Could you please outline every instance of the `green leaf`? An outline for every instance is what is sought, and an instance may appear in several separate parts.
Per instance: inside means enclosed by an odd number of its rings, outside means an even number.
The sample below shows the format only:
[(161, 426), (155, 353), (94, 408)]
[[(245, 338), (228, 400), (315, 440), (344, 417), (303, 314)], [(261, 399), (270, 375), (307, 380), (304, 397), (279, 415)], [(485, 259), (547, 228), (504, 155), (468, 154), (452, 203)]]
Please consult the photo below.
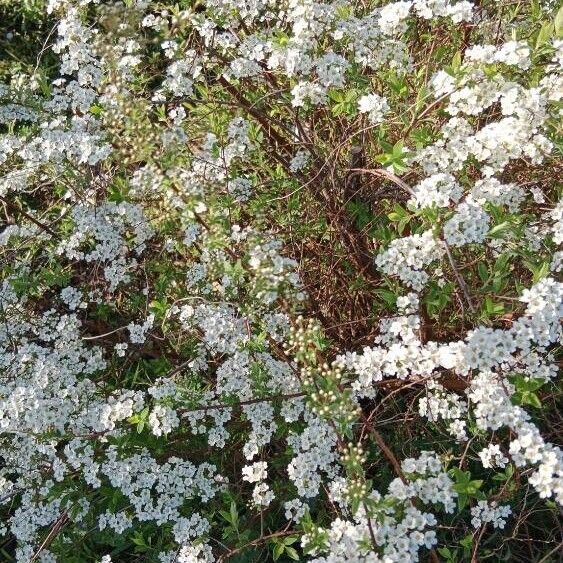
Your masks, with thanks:
[(397, 229), (398, 233), (401, 235), (403, 234), (404, 230), (410, 221), (410, 217), (407, 217), (402, 219), (398, 222)]
[(539, 263), (535, 263), (526, 259), (523, 264), (532, 272), (533, 276), (533, 282), (536, 283), (539, 281), (549, 273), (550, 261), (543, 261)]
[(522, 403), (525, 404), (530, 405), (536, 408), (541, 408), (542, 404), (539, 398), (535, 393), (531, 392), (524, 392), (522, 398)]
[(541, 27), (535, 42), (535, 48), (537, 49), (549, 41), (553, 34), (554, 30), (554, 25), (550, 22), (546, 22)]
[(393, 147), (392, 153), (394, 157), (399, 157), (403, 155), (403, 152), (404, 144), (402, 140), (398, 140)]
[(361, 498), (358, 496), (354, 496), (354, 497), (350, 499), (350, 507), (353, 515), (354, 514), (358, 511), (361, 503)]
[(463, 547), (464, 557), (466, 559), (470, 556), (471, 550), (473, 543), (473, 538), (472, 534), (469, 534), (463, 538), (459, 541), (460, 545)]
[(146, 546), (146, 543), (141, 533), (139, 532), (135, 532), (133, 536), (132, 535), (131, 540), (135, 545), (140, 546)]
[(545, 383), (543, 380), (534, 378), (530, 379), (521, 375), (517, 375), (510, 378), (511, 383), (516, 387), (516, 392), (513, 394), (511, 399), (513, 404), (520, 405), (529, 405), (539, 409), (542, 407), (541, 401), (535, 392), (539, 390)]
[(330, 90), (328, 94), (329, 98), (333, 101), (339, 103), (343, 102), (345, 98), (344, 97), (344, 92), (340, 90)]
[(477, 270), (478, 268), (478, 274), (483, 283), (487, 282), (489, 275), (487, 268), (484, 263), (480, 262), (478, 265)]
[(374, 292), (379, 297), (385, 302), (388, 307), (394, 307), (396, 303), (397, 299), (397, 295), (393, 291), (385, 289), (379, 289)]
[(528, 382), (528, 389), (531, 391), (536, 391), (542, 387), (544, 385), (545, 381), (541, 379), (529, 379)]
[(555, 17), (554, 24), (554, 30), (557, 37), (559, 38), (563, 37), (563, 4), (559, 9)]
[(457, 483), (464, 482), (469, 482), (470, 480), (471, 475), (469, 471), (463, 471), (460, 469), (456, 467), (455, 467), (450, 470), (450, 472), (454, 477), (455, 478)]
[(288, 537), (283, 539), (283, 542), (286, 546), (291, 545), (297, 541), (298, 541), (299, 537), (297, 536), (288, 536)]
[(469, 534), (459, 541), (460, 545), (466, 548), (468, 548), (472, 546), (473, 542), (473, 538), (472, 534)]
[(395, 213), (401, 218), (405, 218), (410, 217), (410, 215), (408, 211), (399, 204), (395, 203), (393, 207)]
[(299, 560), (299, 556), (296, 550), (292, 547), (286, 547), (285, 551), (288, 556), (292, 559), (297, 561)]
[(139, 413), (138, 418), (137, 427), (136, 429), (138, 434), (142, 433), (143, 430), (145, 426), (149, 413), (149, 409), (150, 408), (146, 407)]
[(458, 72), (461, 66), (462, 62), (462, 56), (461, 51), (457, 51), (453, 57), (450, 65), (455, 74), (456, 73)]
[(534, 273), (533, 280), (534, 283), (536, 283), (546, 276), (549, 272), (550, 268), (550, 264), (549, 261), (544, 261), (540, 266)]
[(285, 549), (285, 545), (282, 543), (276, 543), (273, 550), (273, 560), (276, 562), (283, 553)]
[(494, 475), (493, 480), (498, 481), (508, 481), (512, 476), (514, 472), (514, 468), (512, 465), (508, 465), (502, 473), (498, 473)]
[(459, 494), (458, 497), (458, 507), (461, 511), (467, 505), (469, 497), (465, 494)]
[[(494, 302), (488, 295), (485, 299), (485, 307), (487, 314), (493, 316), (503, 314), (505, 309), (503, 303), (498, 303)], [(502, 281), (497, 278), (495, 278), (495, 281)]]
[(512, 379), (512, 381), (518, 391), (527, 392), (533, 392), (538, 390), (544, 385), (544, 381), (541, 379), (529, 378), (519, 375)]
[(100, 116), (103, 112), (103, 107), (96, 105), (92, 105), (89, 110), (92, 115), (96, 116)]
[(505, 231), (509, 230), (511, 225), (510, 222), (506, 221), (504, 222), (499, 224), (494, 227), (488, 232), (488, 236), (490, 237), (494, 237), (494, 236), (502, 233)]
[(232, 500), (230, 507), (230, 514), (231, 518), (230, 522), (236, 527), (239, 518), (236, 503)]
[(429, 93), (428, 89), (424, 86), (422, 86), (418, 88), (416, 101), (415, 104), (415, 115), (421, 110), (424, 104), (425, 100), (429, 97)]

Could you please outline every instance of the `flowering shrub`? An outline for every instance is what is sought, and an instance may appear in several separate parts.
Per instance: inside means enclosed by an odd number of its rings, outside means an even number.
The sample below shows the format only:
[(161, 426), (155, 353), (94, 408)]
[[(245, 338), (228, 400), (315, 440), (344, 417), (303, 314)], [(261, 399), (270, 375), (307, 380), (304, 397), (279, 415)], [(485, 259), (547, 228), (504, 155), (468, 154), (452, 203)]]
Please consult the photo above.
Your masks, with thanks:
[(559, 195), (563, 85), (563, 12), (550, 0), (201, 0), (3, 0), (0, 4), (0, 324), (0, 551), (3, 561), (200, 563), (301, 560), (317, 563), (439, 561), (555, 561), (560, 543), (557, 520), (563, 500), (563, 460), (556, 380), (562, 334), (563, 209)]

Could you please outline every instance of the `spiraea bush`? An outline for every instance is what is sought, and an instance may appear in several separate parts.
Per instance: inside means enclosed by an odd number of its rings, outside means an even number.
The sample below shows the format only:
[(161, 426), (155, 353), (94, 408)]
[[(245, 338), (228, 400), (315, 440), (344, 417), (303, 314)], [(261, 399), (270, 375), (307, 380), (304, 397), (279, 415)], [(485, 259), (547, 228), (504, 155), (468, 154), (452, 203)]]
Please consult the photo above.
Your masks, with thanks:
[(0, 561), (21, 563), (152, 562), (159, 563), (308, 561), (316, 563), (558, 561), (562, 544), (559, 519), (563, 502), (562, 428), (557, 381), (562, 333), (563, 206), (560, 199), (563, 36), (563, 11), (551, 0), (0, 0)]

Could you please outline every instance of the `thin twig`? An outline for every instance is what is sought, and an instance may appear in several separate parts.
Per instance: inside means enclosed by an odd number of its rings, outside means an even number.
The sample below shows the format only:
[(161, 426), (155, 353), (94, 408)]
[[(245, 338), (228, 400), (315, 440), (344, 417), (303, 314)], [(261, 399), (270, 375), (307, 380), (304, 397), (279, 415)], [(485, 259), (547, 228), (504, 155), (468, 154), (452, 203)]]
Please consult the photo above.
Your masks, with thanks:
[(306, 392), (294, 392), (296, 393), (274, 395), (274, 396), (261, 397), (247, 400), (239, 401), (231, 405), (223, 403), (216, 404), (205, 406), (196, 407), (189, 409), (178, 409), (178, 412), (185, 414), (185, 413), (232, 408), (234, 407), (278, 400), (298, 398), (306, 396)]
[(26, 212), (23, 209), (19, 208), (12, 203), (0, 196), (0, 200), (4, 203), (8, 210), (13, 212), (14, 214), (18, 214), (24, 217), (33, 223), (45, 232), (46, 232), (54, 238), (58, 238), (58, 234), (48, 226), (42, 223)]
[(558, 545), (545, 555), (542, 559), (537, 562), (539, 563), (543, 563), (547, 561), (550, 557), (552, 555), (557, 552), (558, 552), (563, 549), (563, 541), (558, 544)]
[(57, 519), (51, 528), (45, 539), (34, 554), (30, 560), (30, 563), (32, 563), (37, 560), (43, 551), (48, 548), (51, 543), (62, 529), (68, 522), (69, 520), (67, 511), (65, 510)]
[(468, 304), (470, 309), (474, 314), (476, 310), (474, 306), (466, 284), (463, 278), (459, 272), (455, 263), (448, 244), (444, 239), (443, 241), (447, 256), (455, 276)]
[(348, 178), (352, 178), (355, 174), (370, 174), (375, 176), (382, 177), (392, 182), (414, 197), (415, 193), (413, 189), (400, 178), (391, 172), (382, 168), (374, 169), (356, 168), (352, 168), (348, 170), (351, 174), (348, 175)]

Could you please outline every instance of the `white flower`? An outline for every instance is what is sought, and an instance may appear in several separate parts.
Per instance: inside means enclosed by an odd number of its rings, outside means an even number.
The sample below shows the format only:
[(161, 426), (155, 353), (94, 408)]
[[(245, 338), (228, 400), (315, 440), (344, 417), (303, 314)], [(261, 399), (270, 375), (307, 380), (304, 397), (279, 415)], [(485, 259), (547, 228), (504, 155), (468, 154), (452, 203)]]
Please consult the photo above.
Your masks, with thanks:
[(295, 155), (290, 162), (290, 168), (291, 172), (297, 172), (304, 169), (307, 165), (309, 161), (309, 153), (303, 150), (299, 150)]
[(127, 327), (129, 331), (131, 343), (138, 344), (143, 344), (146, 339), (146, 333), (152, 328), (154, 321), (154, 313), (147, 316), (145, 321), (140, 325), (134, 323), (130, 323)]
[(60, 294), (63, 301), (68, 307), (72, 311), (78, 308), (85, 308), (88, 304), (82, 301), (82, 292), (74, 287), (67, 287), (62, 290)]
[(488, 468), (497, 467), (504, 468), (508, 462), (508, 458), (505, 457), (497, 444), (491, 444), (479, 452), (479, 456), (481, 459), (483, 467)]
[(509, 505), (498, 505), (494, 500), (490, 503), (484, 500), (480, 500), (471, 510), (472, 519), (471, 521), (474, 528), (478, 528), (487, 523), (492, 523), (493, 527), (503, 529), (506, 524), (506, 520), (512, 511)]
[(263, 483), (258, 483), (254, 488), (252, 495), (253, 502), (256, 506), (265, 507), (269, 505), (275, 497), (274, 493), (270, 490), (267, 484)]
[(447, 221), (444, 227), (444, 237), (447, 243), (453, 246), (462, 246), (467, 244), (483, 242), (489, 230), (490, 218), (488, 214), (483, 210), (481, 206), (468, 199), (457, 206), (457, 210), (453, 217)]
[(369, 94), (361, 97), (358, 101), (358, 111), (361, 113), (368, 113), (368, 118), (371, 124), (376, 124), (383, 122), (384, 115), (390, 109), (386, 99), (376, 94)]
[(451, 174), (437, 173), (423, 180), (413, 187), (414, 196), (410, 201), (417, 207), (430, 207), (434, 205), (438, 207), (448, 207), (451, 202), (457, 203), (464, 192)]
[(267, 478), (267, 463), (262, 461), (256, 462), (251, 465), (244, 466), (242, 470), (243, 480), (247, 481), (251, 483), (261, 481)]

